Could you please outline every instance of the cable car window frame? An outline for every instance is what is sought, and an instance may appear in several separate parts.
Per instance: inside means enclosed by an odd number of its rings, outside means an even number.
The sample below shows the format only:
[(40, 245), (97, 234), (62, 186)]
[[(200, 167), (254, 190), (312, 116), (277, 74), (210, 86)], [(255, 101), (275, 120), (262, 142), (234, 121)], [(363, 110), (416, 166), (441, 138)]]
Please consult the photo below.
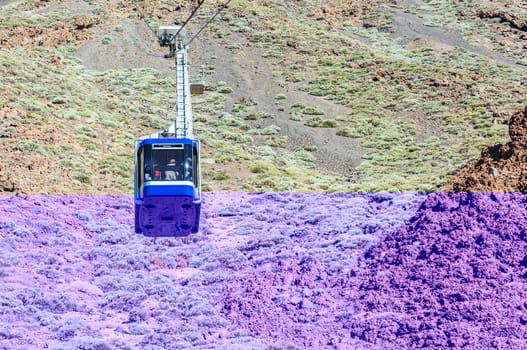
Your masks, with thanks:
[[(143, 175), (142, 173), (143, 177), (145, 183), (154, 180), (154, 172), (152, 158), (152, 154), (151, 145), (149, 144), (144, 144), (142, 145), (143, 151), (143, 162), (142, 166), (144, 170)], [(147, 172), (145, 168), (147, 164), (149, 167), (149, 171)], [(150, 178), (148, 180), (146, 177), (147, 173), (148, 174)]]
[[(185, 162), (189, 157), (192, 161), (193, 155), (193, 150), (192, 152), (193, 145), (185, 142), (175, 142), (173, 143), (153, 143), (149, 145), (153, 166), (156, 164), (153, 160), (157, 161), (157, 167), (161, 172), (160, 178), (155, 180), (164, 181), (194, 181), (193, 173), (191, 173), (192, 179), (185, 179)], [(164, 175), (165, 169), (170, 159), (174, 158), (176, 161), (177, 169), (180, 173), (177, 180), (167, 180)], [(171, 150), (179, 151), (179, 154), (167, 152)], [(155, 174), (155, 168), (154, 170), (154, 176)]]
[(199, 189), (199, 161), (200, 161), (198, 153), (198, 147), (199, 147), (196, 143), (196, 145), (192, 147), (192, 158), (193, 164), (192, 162), (193, 168), (192, 170), (193, 174), (193, 182), (195, 187)]

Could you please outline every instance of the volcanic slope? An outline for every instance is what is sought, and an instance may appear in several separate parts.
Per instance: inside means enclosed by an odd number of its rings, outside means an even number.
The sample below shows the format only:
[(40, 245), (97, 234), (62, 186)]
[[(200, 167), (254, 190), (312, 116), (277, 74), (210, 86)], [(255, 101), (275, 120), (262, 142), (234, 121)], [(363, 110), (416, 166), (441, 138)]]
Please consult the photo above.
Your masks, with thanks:
[[(341, 321), (334, 308), (347, 302), (333, 284), (335, 279), (358, 268), (358, 257), (413, 215), (425, 196), (420, 194), (392, 194), (210, 193), (204, 199), (202, 225), (200, 233), (181, 239), (151, 239), (133, 233), (133, 202), (131, 196), (0, 196), (0, 349), (134, 349), (246, 348), (257, 349), (323, 347), (333, 341), (337, 344), (350, 339), (340, 338)], [(353, 342), (368, 350), (370, 344), (354, 338)], [(272, 277), (282, 270), (286, 273), (283, 280)], [(322, 321), (308, 320), (317, 313)]]
[(351, 303), (347, 306), (359, 312), (348, 317), (345, 327), (361, 339), (378, 343), (382, 340), (396, 343), (403, 348), (418, 348), (422, 347), (441, 348), (452, 347), (456, 348), (523, 349), (527, 347), (526, 291), (524, 287), (527, 274), (526, 198), (524, 194), (512, 193), (437, 193), (429, 196), (412, 219), (394, 234), (387, 236), (386, 240), (366, 254), (368, 268), (360, 273), (358, 293), (349, 294)]
[[(471, 349), (527, 349), (527, 329), (525, 280), (527, 273), (526, 196), (522, 194), (456, 193), (435, 193), (429, 195), (412, 218), (396, 231), (385, 235), (378, 244), (371, 246), (357, 262), (342, 259), (343, 271), (337, 274), (329, 272), (325, 263), (317, 259), (305, 257), (249, 267), (244, 273), (224, 287), (220, 299), (225, 313), (233, 322), (258, 334), (264, 334), (271, 339), (296, 338), (301, 348), (360, 348), (403, 349), (429, 348), (434, 349), (456, 348)], [(292, 291), (296, 302), (292, 305), (283, 305), (284, 300), (290, 300)]]
[(182, 239), (149, 239), (133, 233), (133, 202), (130, 196), (4, 196), (0, 198), (1, 274), (0, 347), (32, 349), (82, 349), (96, 346), (111, 349), (242, 347), (265, 349), (273, 346), (295, 348), (411, 349), (419, 348), (526, 349), (527, 326), (524, 281), (527, 275), (526, 199), (524, 194), (512, 193), (355, 194), (245, 193), (211, 193), (205, 198), (202, 228), (199, 234)]

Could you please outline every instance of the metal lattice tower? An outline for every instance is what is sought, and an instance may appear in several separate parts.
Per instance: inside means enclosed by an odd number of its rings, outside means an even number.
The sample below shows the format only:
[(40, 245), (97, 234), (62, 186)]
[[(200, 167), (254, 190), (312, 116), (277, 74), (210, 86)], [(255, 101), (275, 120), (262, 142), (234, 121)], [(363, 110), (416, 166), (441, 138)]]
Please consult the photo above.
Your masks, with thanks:
[(192, 121), (192, 110), (190, 88), (187, 59), (187, 46), (182, 46), (176, 49), (175, 62), (176, 60), (176, 118), (174, 122), (174, 131), (177, 138), (193, 138)]
[(189, 77), (188, 58), (188, 45), (183, 45), (182, 40), (186, 35), (185, 29), (180, 26), (163, 26), (158, 28), (157, 35), (161, 46), (170, 46), (170, 53), (164, 57), (175, 59), (176, 81), (176, 96), (175, 107), (176, 115), (174, 121), (167, 130), (157, 134), (162, 137), (188, 138), (193, 139), (192, 116), (191, 93)]

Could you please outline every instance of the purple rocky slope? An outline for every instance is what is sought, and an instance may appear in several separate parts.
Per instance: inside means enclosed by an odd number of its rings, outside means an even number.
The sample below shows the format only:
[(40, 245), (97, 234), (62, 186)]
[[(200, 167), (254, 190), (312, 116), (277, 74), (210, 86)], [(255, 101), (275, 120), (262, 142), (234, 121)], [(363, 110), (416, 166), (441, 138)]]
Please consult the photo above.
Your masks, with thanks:
[(0, 349), (103, 349), (268, 348), (409, 349), (427, 346), (431, 348), (527, 348), (526, 289), (527, 264), (525, 195), (516, 194), (331, 194), (271, 193), (265, 194), (207, 193), (203, 205), (203, 215), (200, 233), (181, 239), (151, 239), (133, 233), (133, 201), (126, 196), (0, 196), (0, 277)]

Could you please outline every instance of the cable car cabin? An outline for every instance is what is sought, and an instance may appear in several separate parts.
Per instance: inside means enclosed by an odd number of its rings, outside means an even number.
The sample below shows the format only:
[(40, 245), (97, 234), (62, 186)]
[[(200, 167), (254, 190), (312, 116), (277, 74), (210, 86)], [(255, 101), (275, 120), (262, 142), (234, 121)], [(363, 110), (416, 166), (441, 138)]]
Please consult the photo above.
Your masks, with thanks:
[(135, 232), (152, 237), (183, 236), (198, 232), (201, 203), (200, 152), (200, 143), (196, 140), (185, 138), (149, 138), (136, 141), (135, 148), (135, 174), (134, 178), (135, 220)]

